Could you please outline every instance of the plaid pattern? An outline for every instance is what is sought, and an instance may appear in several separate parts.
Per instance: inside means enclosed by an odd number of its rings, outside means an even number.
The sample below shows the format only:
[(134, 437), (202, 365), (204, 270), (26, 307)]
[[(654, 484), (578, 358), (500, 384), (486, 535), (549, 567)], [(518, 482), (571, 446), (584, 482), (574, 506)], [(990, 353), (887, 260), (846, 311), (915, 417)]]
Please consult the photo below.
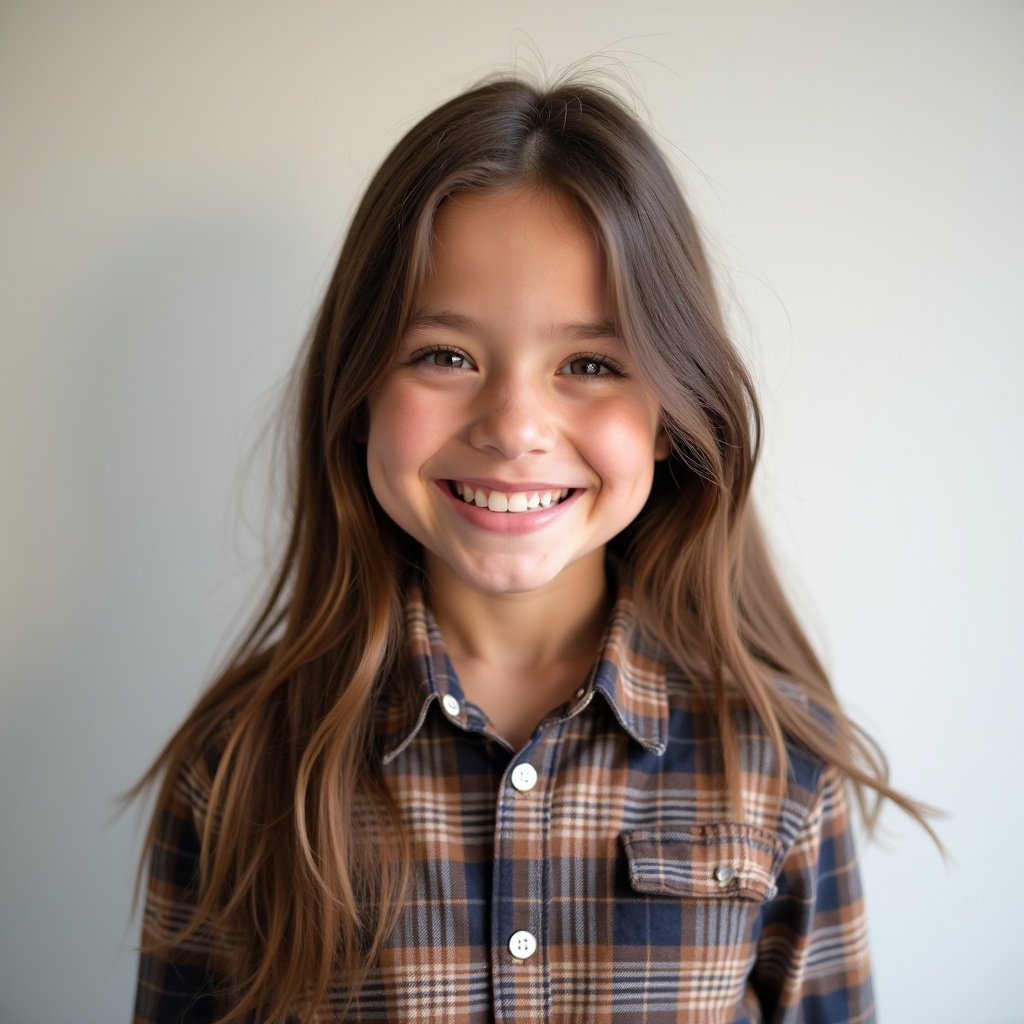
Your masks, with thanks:
[[(738, 706), (732, 713), (741, 744), (744, 821), (732, 821), (721, 766), (716, 715), (658, 650), (637, 636), (628, 588), (621, 588), (598, 660), (576, 699), (550, 713), (521, 752), (515, 753), (491, 730), (484, 714), (465, 699), (420, 591), (413, 587), (406, 607), (413, 670), (411, 688), (392, 687), (378, 720), (384, 772), (415, 844), (417, 862), (411, 896), (388, 950), (344, 1018), (352, 1021), (521, 1022), (750, 1024), (875, 1021), (864, 914), (843, 783), (835, 771), (793, 747), (789, 789), (781, 802), (771, 786), (776, 766), (772, 745), (752, 713)], [(145, 914), (145, 935), (164, 934), (187, 915), (207, 794), (217, 758), (213, 754), (184, 770), (173, 805), (165, 808), (153, 858)], [(201, 935), (169, 958), (141, 956), (135, 1024), (212, 1020), (218, 948), (230, 939)], [(528, 763), (537, 774), (533, 787), (517, 790), (512, 769)], [(331, 1021), (344, 1003), (339, 990), (317, 1020)], [(528, 958), (529, 938), (510, 951), (512, 936), (525, 931), (537, 946)]]

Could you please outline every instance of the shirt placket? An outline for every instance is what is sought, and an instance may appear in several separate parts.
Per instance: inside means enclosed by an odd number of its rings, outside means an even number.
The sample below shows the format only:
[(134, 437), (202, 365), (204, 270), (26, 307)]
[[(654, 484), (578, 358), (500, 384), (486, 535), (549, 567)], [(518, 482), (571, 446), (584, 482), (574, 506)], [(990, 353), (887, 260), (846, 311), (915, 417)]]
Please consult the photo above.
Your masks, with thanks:
[(520, 1024), (524, 1021), (545, 1021), (549, 1018), (550, 966), (548, 905), (550, 898), (549, 836), (558, 724), (547, 725), (510, 763), (503, 776), (497, 799), (492, 896), (491, 953), (495, 1024)]

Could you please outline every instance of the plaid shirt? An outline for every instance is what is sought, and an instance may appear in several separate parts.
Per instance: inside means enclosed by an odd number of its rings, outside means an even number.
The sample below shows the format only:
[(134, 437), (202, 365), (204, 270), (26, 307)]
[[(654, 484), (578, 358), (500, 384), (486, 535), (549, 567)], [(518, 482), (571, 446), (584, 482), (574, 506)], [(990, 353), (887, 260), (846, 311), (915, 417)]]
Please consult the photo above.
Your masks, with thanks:
[[(622, 587), (595, 667), (571, 702), (552, 711), (518, 754), (494, 733), (484, 712), (465, 699), (432, 617), (415, 587), (406, 605), (415, 692), (392, 686), (378, 719), (384, 773), (418, 851), (412, 891), (389, 947), (345, 1018), (352, 1021), (517, 1022), (691, 1022), (695, 1024), (874, 1021), (864, 911), (843, 783), (835, 771), (792, 746), (789, 787), (781, 803), (773, 787), (777, 762), (771, 742), (753, 713), (738, 707), (732, 712), (741, 750), (744, 821), (733, 820), (722, 773), (717, 715), (660, 651), (638, 637), (628, 588)], [(187, 765), (161, 823), (152, 859), (143, 930), (146, 939), (167, 934), (186, 920), (210, 785), (217, 759), (214, 752)], [(202, 934), (166, 956), (141, 955), (135, 1024), (212, 1021), (218, 938)], [(334, 1020), (328, 1007), (317, 1020)]]

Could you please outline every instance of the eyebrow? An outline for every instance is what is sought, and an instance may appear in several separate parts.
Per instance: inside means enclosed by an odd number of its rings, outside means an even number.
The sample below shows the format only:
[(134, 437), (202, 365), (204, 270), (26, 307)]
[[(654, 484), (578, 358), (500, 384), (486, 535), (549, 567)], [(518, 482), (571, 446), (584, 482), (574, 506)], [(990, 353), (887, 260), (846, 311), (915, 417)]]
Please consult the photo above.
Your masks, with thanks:
[[(410, 318), (406, 331), (434, 328), (443, 328), (466, 334), (479, 332), (479, 324), (473, 318), (449, 311), (419, 311)], [(609, 318), (592, 321), (563, 323), (557, 326), (553, 332), (557, 337), (575, 341), (582, 341), (598, 338), (619, 338), (618, 328)]]

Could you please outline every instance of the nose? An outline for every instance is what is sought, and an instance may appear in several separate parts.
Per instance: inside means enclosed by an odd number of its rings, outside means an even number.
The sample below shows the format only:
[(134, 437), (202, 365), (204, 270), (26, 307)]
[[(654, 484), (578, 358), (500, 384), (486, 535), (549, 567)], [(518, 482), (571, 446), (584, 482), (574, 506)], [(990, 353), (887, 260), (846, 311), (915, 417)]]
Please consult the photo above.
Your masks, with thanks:
[(528, 381), (520, 375), (498, 378), (480, 390), (476, 398), (469, 434), (470, 443), (478, 449), (491, 451), (506, 459), (514, 459), (530, 453), (543, 453), (549, 451), (556, 445), (557, 433), (554, 397), (541, 383)]

